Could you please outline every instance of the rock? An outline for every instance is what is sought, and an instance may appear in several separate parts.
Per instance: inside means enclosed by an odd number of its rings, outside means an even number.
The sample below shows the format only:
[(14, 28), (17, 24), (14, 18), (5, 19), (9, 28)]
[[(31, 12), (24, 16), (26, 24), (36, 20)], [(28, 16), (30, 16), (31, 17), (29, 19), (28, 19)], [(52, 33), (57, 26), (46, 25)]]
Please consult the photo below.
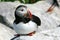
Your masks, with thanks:
[[(50, 29), (58, 27), (56, 26), (60, 24), (60, 19), (58, 18), (60, 18), (59, 14), (60, 16), (59, 12), (60, 12), (58, 8), (56, 7), (52, 13), (53, 14), (46, 13), (46, 12), (49, 7), (51, 5), (44, 1), (40, 1), (34, 4), (22, 4), (28, 6), (29, 9), (32, 13), (33, 14), (39, 17), (40, 18), (42, 23), (41, 22), (40, 30), (43, 30)], [(10, 2), (4, 2), (0, 3), (0, 16), (1, 14), (4, 18), (6, 23), (12, 27), (13, 26), (13, 22), (15, 18), (14, 17), (14, 12), (16, 7), (21, 4), (22, 5), (21, 3), (17, 2), (12, 2), (14, 3)]]
[[(49, 13), (46, 13), (47, 9), (50, 7), (51, 4), (48, 4), (48, 2), (45, 1), (40, 1), (34, 4), (23, 4), (23, 5), (26, 5), (28, 8), (32, 12), (32, 14), (38, 16), (41, 19), (41, 26), (39, 26), (37, 33), (33, 36), (30, 37), (30, 36), (22, 36), (18, 38), (18, 39), (20, 38), (21, 40), (60, 40), (59, 38), (60, 38), (59, 36), (60, 36), (59, 33), (60, 33), (60, 31), (59, 30), (60, 28), (58, 28), (58, 25), (60, 25), (60, 14), (59, 13), (60, 13), (60, 9), (58, 9), (56, 6), (55, 9), (53, 11), (50, 15)], [(14, 21), (15, 17), (14, 17), (14, 12), (17, 6), (21, 4), (22, 5), (21, 3), (18, 2), (2, 2), (0, 3), (0, 15), (4, 17), (4, 20), (7, 23), (7, 25), (10, 25), (11, 27), (13, 27), (13, 21)], [(6, 26), (0, 23), (0, 27), (2, 27), (0, 28), (1, 31), (0, 31), (0, 34), (1, 36), (0, 36), (0, 40), (10, 40), (10, 38), (13, 38), (13, 35), (15, 34), (15, 32), (13, 32), (13, 30), (12, 30)], [(2, 36), (2, 35), (4, 35)], [(8, 35), (6, 36), (6, 35)], [(53, 32), (53, 33), (52, 32)], [(52, 36), (53, 35), (53, 36)], [(58, 36), (59, 35), (59, 36)]]
[(0, 40), (9, 40), (14, 37), (14, 34), (16, 34), (15, 31), (14, 31), (8, 27), (0, 23)]

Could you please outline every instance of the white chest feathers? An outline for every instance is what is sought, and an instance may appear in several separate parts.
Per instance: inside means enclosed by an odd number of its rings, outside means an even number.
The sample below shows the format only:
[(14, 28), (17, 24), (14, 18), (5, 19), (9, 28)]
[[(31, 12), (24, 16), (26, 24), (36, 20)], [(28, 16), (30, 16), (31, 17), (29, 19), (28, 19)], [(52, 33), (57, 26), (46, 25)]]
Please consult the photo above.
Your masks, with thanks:
[(19, 34), (27, 34), (37, 30), (37, 24), (31, 21), (27, 23), (26, 24), (22, 22), (21, 22), (18, 24), (14, 24), (14, 27), (13, 27), (15, 31)]

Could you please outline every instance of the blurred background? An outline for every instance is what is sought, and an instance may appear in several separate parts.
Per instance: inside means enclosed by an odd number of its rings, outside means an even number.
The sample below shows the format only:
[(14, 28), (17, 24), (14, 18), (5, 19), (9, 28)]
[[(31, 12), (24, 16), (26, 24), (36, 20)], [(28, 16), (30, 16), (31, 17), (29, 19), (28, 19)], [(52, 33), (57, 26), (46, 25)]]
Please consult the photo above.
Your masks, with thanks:
[(0, 0), (0, 2), (7, 2), (12, 1), (10, 2), (18, 1), (22, 3), (29, 4), (36, 3), (34, 2), (40, 1), (42, 0)]
[(18, 1), (22, 3), (28, 4), (26, 3), (30, 4), (34, 3), (38, 1), (42, 1), (40, 0), (0, 0), (0, 2), (7, 2), (12, 1), (10, 2)]

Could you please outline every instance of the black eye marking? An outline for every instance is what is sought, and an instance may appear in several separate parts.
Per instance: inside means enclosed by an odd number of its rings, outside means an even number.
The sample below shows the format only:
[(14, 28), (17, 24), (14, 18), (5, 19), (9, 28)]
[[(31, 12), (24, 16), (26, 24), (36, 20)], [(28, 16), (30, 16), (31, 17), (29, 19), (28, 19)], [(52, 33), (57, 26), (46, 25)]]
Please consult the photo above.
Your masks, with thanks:
[(24, 11), (24, 9), (21, 9), (21, 11)]

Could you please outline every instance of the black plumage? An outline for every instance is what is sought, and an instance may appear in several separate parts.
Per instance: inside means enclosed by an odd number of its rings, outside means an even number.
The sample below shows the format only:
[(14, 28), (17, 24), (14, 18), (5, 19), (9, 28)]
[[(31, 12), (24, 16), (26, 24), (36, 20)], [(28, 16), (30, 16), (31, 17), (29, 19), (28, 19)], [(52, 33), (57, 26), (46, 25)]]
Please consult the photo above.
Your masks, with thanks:
[(22, 22), (27, 23), (30, 21), (31, 21), (35, 22), (38, 26), (41, 25), (41, 21), (37, 16), (33, 15), (32, 14), (32, 19), (28, 18), (21, 17), (19, 16), (15, 13), (15, 18), (14, 23), (18, 24), (18, 23)]
[(59, 4), (57, 0), (53, 0), (53, 4), (51, 5), (54, 5), (58, 7), (59, 7)]
[(27, 8), (27, 7), (23, 5), (19, 5), (16, 9), (16, 10), (20, 8), (20, 7), (24, 7)]
[(40, 18), (34, 15), (32, 15), (32, 21), (35, 22), (39, 27), (41, 24), (41, 20), (39, 19)]
[(41, 25), (41, 21), (37, 16), (33, 15), (32, 14), (32, 19), (24, 17), (25, 16), (20, 16), (16, 15), (18, 14), (16, 10), (20, 8), (21, 7), (23, 7), (28, 8), (26, 6), (22, 5), (21, 5), (17, 7), (15, 11), (15, 18), (14, 23), (18, 24), (18, 23), (22, 22), (27, 23), (30, 21), (32, 21), (36, 23), (37, 25)]

